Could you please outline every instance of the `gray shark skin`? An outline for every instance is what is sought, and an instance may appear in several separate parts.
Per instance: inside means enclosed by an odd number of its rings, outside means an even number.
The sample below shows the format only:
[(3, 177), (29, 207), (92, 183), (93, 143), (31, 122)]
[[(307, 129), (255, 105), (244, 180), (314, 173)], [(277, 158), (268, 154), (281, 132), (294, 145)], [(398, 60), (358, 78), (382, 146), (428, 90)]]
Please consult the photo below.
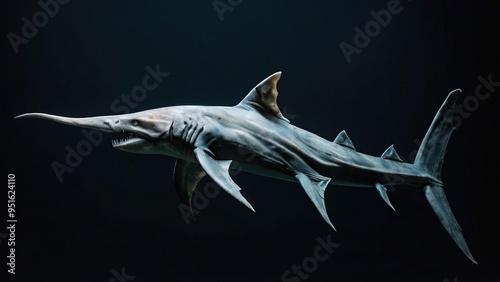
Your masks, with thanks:
[[(300, 183), (326, 222), (335, 229), (328, 216), (324, 199), (324, 191), (329, 184), (349, 186), (374, 187), (390, 208), (394, 209), (387, 195), (384, 185), (399, 184), (421, 187), (427, 199), (439, 219), (452, 238), (467, 257), (476, 264), (445, 196), (441, 179), (441, 169), (448, 140), (454, 128), (452, 123), (456, 99), (462, 91), (458, 88), (449, 94), (438, 111), (421, 144), (414, 163), (404, 163), (391, 145), (379, 158), (358, 152), (345, 132), (341, 132), (333, 142), (291, 124), (282, 114), (277, 104), (277, 83), (281, 76), (281, 71), (268, 77), (252, 89), (237, 106), (172, 106), (128, 114), (79, 118), (71, 118), (39, 113), (26, 113), (15, 118), (41, 118), (64, 124), (110, 132), (122, 133), (127, 137), (112, 141), (112, 146), (117, 149), (142, 154), (160, 154), (177, 158), (174, 173), (176, 191), (182, 202), (190, 206), (192, 194), (198, 182), (208, 174), (219, 186), (253, 211), (253, 207), (240, 192), (241, 188), (230, 178), (229, 166), (237, 164), (243, 171)], [(248, 158), (243, 151), (252, 153), (254, 157)]]

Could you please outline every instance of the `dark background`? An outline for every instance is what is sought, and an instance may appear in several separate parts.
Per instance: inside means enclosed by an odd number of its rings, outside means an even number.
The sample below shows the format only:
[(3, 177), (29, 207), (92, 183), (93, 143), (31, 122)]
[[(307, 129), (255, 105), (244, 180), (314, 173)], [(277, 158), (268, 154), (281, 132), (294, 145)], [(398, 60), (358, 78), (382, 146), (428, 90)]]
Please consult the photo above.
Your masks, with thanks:
[[(79, 129), (40, 120), (13, 120), (14, 116), (27, 112), (43, 112), (76, 117), (112, 114), (110, 103), (142, 82), (146, 66), (156, 67), (171, 74), (132, 111), (182, 104), (236, 105), (257, 82), (281, 69), (279, 104), (292, 123), (331, 140), (344, 128), (359, 151), (378, 156), (392, 143), (406, 160), (417, 147), (413, 140), (423, 137), (442, 101), (452, 89), (462, 88), (463, 98), (473, 94), (480, 76), (500, 81), (498, 63), (498, 15), (491, 1), (402, 1), (403, 12), (391, 17), (391, 22), (348, 64), (338, 45), (343, 41), (352, 45), (355, 25), (361, 28), (373, 19), (369, 11), (386, 9), (388, 1), (244, 1), (219, 17), (211, 1), (70, 1), (26, 44), (21, 44), (16, 55), (6, 35), (11, 32), (21, 35), (22, 17), (30, 18), (41, 9), (37, 1), (3, 1), (2, 14), (2, 115), (3, 178), (10, 172), (16, 174), (16, 281), (111, 281), (122, 268), (137, 281), (280, 281), (283, 273), (312, 255), (319, 237), (341, 244), (326, 261), (320, 262), (308, 281), (500, 281), (498, 135), (498, 111), (500, 87), (478, 106), (452, 135), (442, 172), (448, 199), (478, 265), (473, 264), (463, 255), (437, 219), (419, 188), (401, 186), (388, 194), (398, 212), (392, 212), (372, 189), (330, 186), (326, 194), (327, 207), (337, 233), (325, 223), (299, 185), (243, 173), (233, 176), (257, 211), (253, 213), (222, 191), (190, 224), (185, 224), (172, 183), (174, 159), (160, 156), (138, 155), (111, 149), (109, 136), (59, 182), (50, 164), (55, 161), (65, 163), (66, 146), (74, 147), (85, 138)], [(2, 276), (6, 272), (7, 240), (0, 238)], [(6, 191), (2, 203), (2, 227), (6, 219)], [(0, 281), (15, 281), (11, 275)]]

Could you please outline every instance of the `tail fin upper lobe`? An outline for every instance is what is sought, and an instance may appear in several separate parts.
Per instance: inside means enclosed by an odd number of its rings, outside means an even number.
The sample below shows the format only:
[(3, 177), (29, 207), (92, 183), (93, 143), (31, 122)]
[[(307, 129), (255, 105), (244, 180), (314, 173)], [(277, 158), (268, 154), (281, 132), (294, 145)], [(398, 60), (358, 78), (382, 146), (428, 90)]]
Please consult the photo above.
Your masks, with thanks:
[(450, 235), (459, 247), (470, 260), (477, 264), (470, 251), (462, 234), (461, 229), (452, 212), (444, 192), (441, 180), (441, 170), (447, 145), (452, 132), (454, 130), (453, 121), (453, 117), (455, 113), (455, 103), (461, 92), (459, 88), (450, 93), (437, 113), (420, 146), (415, 159), (415, 165), (426, 172), (437, 181), (423, 187), (426, 198), (440, 221)]
[(440, 180), (441, 178), (441, 168), (444, 160), (444, 156), (449, 139), (454, 128), (453, 123), (453, 118), (456, 100), (462, 91), (460, 89), (456, 89), (449, 94), (437, 113), (422, 142), (415, 158), (415, 164), (426, 171), (433, 177)]

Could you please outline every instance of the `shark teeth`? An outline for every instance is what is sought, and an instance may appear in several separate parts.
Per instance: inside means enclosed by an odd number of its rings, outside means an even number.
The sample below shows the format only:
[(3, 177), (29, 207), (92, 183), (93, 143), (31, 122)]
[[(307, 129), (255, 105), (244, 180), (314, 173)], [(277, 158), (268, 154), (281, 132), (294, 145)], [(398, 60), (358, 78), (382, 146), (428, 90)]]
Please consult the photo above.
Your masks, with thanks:
[[(137, 139), (139, 138), (137, 134), (133, 133), (127, 133), (129, 134), (126, 137), (117, 139), (114, 139), (111, 141), (113, 146), (117, 146), (122, 145), (126, 143), (128, 143), (126, 142), (133, 139)], [(123, 130), (122, 133), (123, 133), (127, 134)]]

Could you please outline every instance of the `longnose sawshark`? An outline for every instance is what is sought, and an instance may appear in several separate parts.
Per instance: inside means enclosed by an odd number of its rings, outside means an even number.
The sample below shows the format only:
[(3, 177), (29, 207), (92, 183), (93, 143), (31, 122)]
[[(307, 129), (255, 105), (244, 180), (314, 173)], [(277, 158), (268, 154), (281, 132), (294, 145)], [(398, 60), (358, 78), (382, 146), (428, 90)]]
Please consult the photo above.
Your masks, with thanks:
[[(237, 164), (243, 171), (300, 183), (326, 222), (335, 229), (328, 216), (324, 199), (324, 191), (329, 184), (349, 186), (374, 187), (390, 208), (394, 209), (388, 197), (385, 186), (395, 184), (416, 186), (422, 188), (427, 199), (442, 224), (458, 246), (469, 259), (476, 263), (467, 245), (445, 195), (441, 178), (441, 170), (448, 141), (453, 129), (453, 118), (456, 100), (462, 90), (457, 89), (449, 93), (436, 115), (421, 144), (413, 163), (404, 162), (392, 145), (379, 157), (364, 154), (357, 151), (344, 130), (332, 142), (291, 124), (281, 112), (277, 103), (277, 84), (282, 72), (276, 72), (265, 79), (252, 89), (237, 106), (171, 106), (128, 114), (78, 118), (71, 118), (40, 113), (29, 113), (20, 115), (15, 118), (41, 118), (65, 124), (108, 132), (123, 133), (125, 137), (111, 141), (114, 148), (135, 153), (168, 155), (177, 159), (174, 171), (174, 181), (177, 193), (182, 202), (190, 206), (193, 192), (200, 180), (208, 174), (220, 187), (253, 211), (254, 209), (241, 193), (241, 189), (231, 178), (229, 172), (231, 165)], [(250, 159), (241, 154), (242, 149), (251, 152), (256, 156)]]

